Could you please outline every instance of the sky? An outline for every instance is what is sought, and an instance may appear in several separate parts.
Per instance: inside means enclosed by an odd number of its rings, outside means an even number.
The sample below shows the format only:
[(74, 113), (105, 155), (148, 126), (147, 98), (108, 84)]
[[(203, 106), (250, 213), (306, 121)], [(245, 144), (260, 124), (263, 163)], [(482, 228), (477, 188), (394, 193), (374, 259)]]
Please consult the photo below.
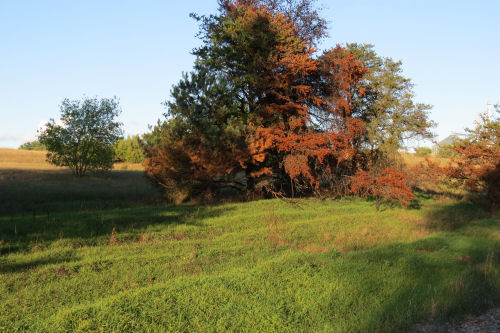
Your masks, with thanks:
[[(65, 98), (78, 99), (84, 97), (118, 97), (122, 110), (120, 118), (126, 134), (140, 134), (148, 131), (148, 125), (155, 124), (166, 110), (162, 103), (170, 98), (170, 88), (180, 80), (182, 72), (191, 71), (194, 58), (189, 52), (202, 44), (195, 36), (199, 26), (188, 13), (211, 14), (217, 11), (217, 0), (151, 1), (102, 0), (58, 1), (0, 0), (0, 147), (14, 148), (36, 136), (37, 128), (51, 118), (58, 119), (60, 102)], [(403, 75), (412, 79), (416, 96), (414, 101), (434, 105), (429, 117), (439, 124), (434, 130), (438, 140), (472, 125), (478, 114), (486, 109), (487, 102), (500, 104), (500, 0), (453, 1), (439, 0), (364, 1), (317, 0), (323, 8), (322, 14), (329, 22), (329, 37), (321, 43), (320, 49), (328, 49), (336, 45), (354, 42), (373, 44), (377, 54), (403, 61)], [(431, 145), (421, 141), (420, 145)]]

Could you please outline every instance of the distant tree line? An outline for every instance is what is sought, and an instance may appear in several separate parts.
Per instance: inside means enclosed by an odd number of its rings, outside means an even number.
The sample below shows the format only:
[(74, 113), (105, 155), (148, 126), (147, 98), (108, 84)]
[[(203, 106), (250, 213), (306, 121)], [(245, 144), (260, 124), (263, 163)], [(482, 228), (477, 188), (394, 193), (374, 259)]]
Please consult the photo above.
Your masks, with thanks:
[(24, 150), (43, 151), (47, 150), (47, 148), (37, 140), (33, 140), (33, 141), (26, 142), (19, 146), (19, 149)]
[(114, 151), (115, 161), (123, 162), (140, 163), (144, 161), (145, 157), (141, 142), (139, 135), (132, 136), (127, 136), (126, 138), (122, 138), (117, 141), (114, 147)]

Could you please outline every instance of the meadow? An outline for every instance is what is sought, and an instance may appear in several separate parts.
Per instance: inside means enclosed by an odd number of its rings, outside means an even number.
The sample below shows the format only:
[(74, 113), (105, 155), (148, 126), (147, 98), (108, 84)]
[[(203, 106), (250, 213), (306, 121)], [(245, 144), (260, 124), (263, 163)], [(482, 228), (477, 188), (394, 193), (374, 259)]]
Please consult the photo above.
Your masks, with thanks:
[(450, 320), (500, 304), (500, 216), (483, 210), (471, 203), (419, 194), (418, 199), (409, 209), (385, 206), (377, 213), (374, 202), (355, 198), (317, 198), (206, 205), (185, 204), (175, 206), (162, 203), (160, 190), (145, 177), (139, 165), (117, 165), (113, 171), (76, 179), (68, 171), (47, 166), (39, 153), (0, 150), (0, 331), (66, 332), (111, 331), (179, 331), (260, 331), (373, 332), (409, 331), (418, 322)]

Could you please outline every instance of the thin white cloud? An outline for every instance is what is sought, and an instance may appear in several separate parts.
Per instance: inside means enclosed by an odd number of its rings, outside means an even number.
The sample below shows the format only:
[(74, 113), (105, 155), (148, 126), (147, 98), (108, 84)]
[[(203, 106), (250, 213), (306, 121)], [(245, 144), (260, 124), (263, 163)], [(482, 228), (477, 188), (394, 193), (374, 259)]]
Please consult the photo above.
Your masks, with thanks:
[(22, 144), (26, 142), (34, 140), (33, 139), (33, 137), (27, 135), (19, 136), (4, 134), (0, 134), (0, 147), (15, 148), (19, 147)]
[(0, 134), (0, 141), (19, 141), (28, 140), (33, 137), (28, 135), (17, 136), (5, 134)]

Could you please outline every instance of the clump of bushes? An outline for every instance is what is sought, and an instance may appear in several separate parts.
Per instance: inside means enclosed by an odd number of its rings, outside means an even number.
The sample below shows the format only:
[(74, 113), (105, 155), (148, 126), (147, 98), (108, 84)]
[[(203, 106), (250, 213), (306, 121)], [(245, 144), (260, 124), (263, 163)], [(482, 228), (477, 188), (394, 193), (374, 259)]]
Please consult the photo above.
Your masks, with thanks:
[(463, 139), (457, 141), (449, 147), (452, 153), (450, 162), (446, 167), (442, 167), (427, 160), (421, 171), (427, 175), (433, 176), (436, 181), (441, 181), (455, 188), (465, 187), (474, 199), (487, 204), (493, 210), (497, 210), (500, 206), (500, 116), (500, 107), (496, 106), (496, 117), (487, 113), (481, 114), (481, 118), (472, 129), (467, 129), (467, 136)]
[(115, 156), (115, 160), (125, 162), (137, 163), (141, 163), (144, 161), (145, 157), (141, 143), (139, 135), (133, 136), (127, 136), (127, 138), (119, 139), (116, 144), (114, 150)]
[(42, 144), (37, 140), (33, 140), (35, 141), (30, 141), (22, 144), (19, 148), (19, 149), (24, 150), (43, 151), (47, 150), (46, 149), (46, 146)]
[(197, 57), (193, 70), (182, 77), (179, 83), (173, 86), (165, 117), (143, 138), (146, 157), (144, 164), (147, 174), (164, 188), (173, 201), (220, 198), (231, 192), (231, 198), (293, 197), (325, 194), (337, 196), (355, 194), (376, 198), (379, 205), (383, 201), (396, 201), (406, 205), (413, 195), (407, 193), (408, 179), (392, 157), (403, 147), (407, 139), (426, 139), (434, 137), (429, 129), (435, 124), (428, 118), (429, 105), (414, 102), (411, 80), (401, 75), (401, 62), (377, 55), (372, 45), (351, 44), (339, 45), (320, 52), (315, 47), (325, 35), (324, 25), (327, 21), (320, 17), (313, 1), (258, 0), (254, 1), (219, 1), (218, 15), (194, 16), (200, 23), (199, 36), (204, 44), (192, 53)]
[(419, 147), (415, 148), (415, 153), (419, 156), (428, 156), (432, 154), (432, 149), (427, 147)]
[(438, 156), (444, 158), (448, 158), (455, 157), (458, 155), (454, 148), (454, 145), (449, 144), (447, 145), (443, 145), (439, 146), (437, 153)]

